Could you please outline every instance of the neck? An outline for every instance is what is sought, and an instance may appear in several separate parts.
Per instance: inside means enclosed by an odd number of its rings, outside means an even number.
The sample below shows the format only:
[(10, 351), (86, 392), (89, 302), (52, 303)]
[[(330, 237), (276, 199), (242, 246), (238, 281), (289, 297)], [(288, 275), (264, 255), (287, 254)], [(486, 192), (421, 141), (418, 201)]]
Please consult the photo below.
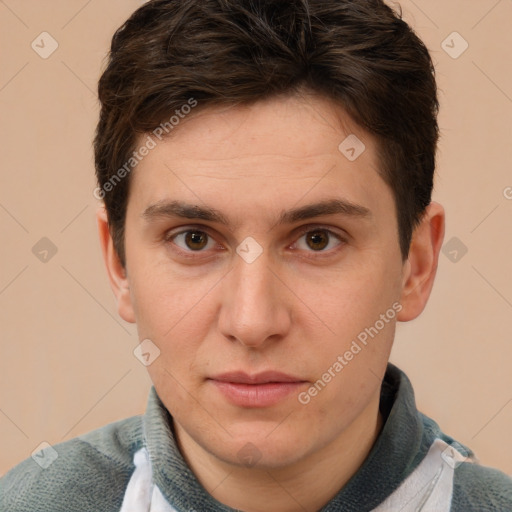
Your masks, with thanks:
[(376, 397), (362, 413), (333, 441), (293, 465), (272, 469), (246, 468), (224, 462), (203, 449), (175, 422), (175, 429), (178, 445), (183, 456), (201, 484), (216, 500), (230, 507), (248, 512), (298, 512), (318, 510), (330, 501), (357, 471), (368, 455), (383, 425), (383, 420), (379, 411), (379, 397)]

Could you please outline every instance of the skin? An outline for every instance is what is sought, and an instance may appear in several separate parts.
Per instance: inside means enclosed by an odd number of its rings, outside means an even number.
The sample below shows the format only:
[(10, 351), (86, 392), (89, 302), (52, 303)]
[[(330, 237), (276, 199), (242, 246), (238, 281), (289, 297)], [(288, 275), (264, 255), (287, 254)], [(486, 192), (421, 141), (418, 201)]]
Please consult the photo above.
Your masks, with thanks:
[[(149, 338), (162, 352), (147, 369), (159, 396), (172, 415), (179, 448), (201, 484), (221, 503), (249, 512), (317, 511), (337, 493), (364, 462), (383, 424), (378, 408), (380, 387), (394, 338), (396, 321), (411, 321), (423, 311), (432, 288), (444, 234), (444, 209), (432, 201), (414, 233), (408, 260), (401, 260), (393, 193), (379, 175), (375, 139), (355, 124), (339, 106), (314, 94), (276, 98), (247, 107), (209, 108), (187, 117), (164, 142), (160, 142), (133, 171), (126, 218), (126, 268), (121, 267), (110, 237), (105, 210), (98, 209), (99, 234), (109, 277), (122, 319), (136, 323), (140, 340)], [(305, 380), (299, 391), (307, 391), (350, 346), (352, 341), (398, 301), (403, 309), (305, 406), (294, 392), (275, 405), (258, 409), (232, 405), (207, 378), (238, 369), (250, 374), (276, 369)], [(370, 210), (369, 217), (328, 214), (284, 224), (277, 223), (283, 211), (339, 197)], [(152, 205), (170, 199), (219, 210), (229, 223), (142, 214)], [(337, 148), (350, 133), (365, 143), (366, 150), (352, 163)], [(250, 235), (264, 250), (256, 260), (248, 264), (235, 250)], [(185, 235), (173, 236), (186, 230), (206, 233), (207, 246), (188, 245)], [(247, 443), (256, 463), (247, 467), (239, 452)], [(311, 246), (311, 230), (324, 242)]]

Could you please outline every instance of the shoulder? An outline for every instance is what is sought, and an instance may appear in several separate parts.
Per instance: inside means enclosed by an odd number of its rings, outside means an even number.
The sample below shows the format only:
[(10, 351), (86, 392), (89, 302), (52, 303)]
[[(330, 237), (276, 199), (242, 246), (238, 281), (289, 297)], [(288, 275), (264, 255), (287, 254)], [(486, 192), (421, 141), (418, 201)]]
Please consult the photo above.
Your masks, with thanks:
[(453, 486), (450, 512), (512, 512), (512, 478), (496, 469), (478, 464), (473, 451), (442, 432), (436, 422), (419, 412), (423, 425), (424, 437), (429, 443), (432, 438), (440, 439), (449, 445), (455, 446), (462, 456), (466, 456), (467, 460), (457, 465), (454, 470), (453, 477)]
[(463, 463), (455, 469), (454, 476), (452, 505), (451, 512), (470, 512), (474, 511), (483, 512), (501, 512), (512, 511), (512, 478), (498, 470), (477, 464), (469, 463)]
[(12, 512), (32, 511), (49, 512), (76, 512), (90, 510), (114, 511), (120, 508), (126, 486), (133, 471), (133, 455), (142, 445), (143, 441), (141, 416), (136, 416), (110, 424), (81, 436), (45, 449), (32, 457), (28, 458), (10, 470), (0, 481), (0, 509)]

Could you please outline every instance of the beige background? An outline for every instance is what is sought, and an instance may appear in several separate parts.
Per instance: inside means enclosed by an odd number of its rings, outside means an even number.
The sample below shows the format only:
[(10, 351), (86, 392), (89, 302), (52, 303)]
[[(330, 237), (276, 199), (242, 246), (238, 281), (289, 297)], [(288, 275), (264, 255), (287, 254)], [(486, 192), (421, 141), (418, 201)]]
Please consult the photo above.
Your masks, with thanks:
[[(1, 165), (0, 198), (0, 319), (1, 331), (0, 388), (0, 474), (29, 455), (43, 441), (54, 444), (119, 419), (143, 412), (150, 383), (145, 369), (131, 353), (138, 342), (134, 327), (119, 320), (101, 259), (94, 217), (96, 203), (91, 144), (97, 116), (96, 83), (112, 33), (142, 1), (128, 0), (0, 0), (2, 64), (0, 72)], [(511, 0), (403, 0), (404, 18), (413, 26), (431, 50), (437, 69), (442, 107), (440, 122), (442, 132), (435, 199), (445, 205), (448, 220), (445, 242), (457, 237), (441, 256), (437, 280), (428, 308), (418, 320), (399, 325), (392, 360), (407, 372), (413, 382), (420, 410), (434, 418), (446, 432), (474, 449), (482, 462), (512, 474), (512, 248), (512, 141)], [(45, 30), (59, 43), (56, 52), (43, 60), (30, 45)], [(451, 58), (441, 43), (456, 30), (470, 46), (457, 58)], [(58, 248), (44, 263), (31, 250), (45, 236)], [(452, 36), (448, 38), (449, 52), (460, 52), (462, 40)], [(462, 256), (461, 243), (469, 250)]]

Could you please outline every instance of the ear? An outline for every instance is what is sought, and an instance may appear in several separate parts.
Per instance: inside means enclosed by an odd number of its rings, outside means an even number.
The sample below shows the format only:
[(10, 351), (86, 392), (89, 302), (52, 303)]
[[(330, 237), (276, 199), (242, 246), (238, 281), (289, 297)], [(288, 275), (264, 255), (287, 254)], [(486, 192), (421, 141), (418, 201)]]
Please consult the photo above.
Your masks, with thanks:
[(403, 277), (402, 292), (400, 301), (402, 309), (397, 316), (398, 321), (409, 321), (419, 316), (424, 309), (426, 305), (432, 289), (437, 269), (439, 255), (445, 232), (445, 214), (444, 209), (439, 203), (431, 202), (424, 214), (420, 223), (413, 232), (408, 258), (403, 267)]
[(107, 213), (103, 205), (98, 208), (96, 216), (100, 243), (105, 264), (110, 284), (116, 298), (119, 314), (126, 322), (135, 323), (135, 316), (130, 294), (129, 282), (126, 270), (121, 263), (114, 246), (109, 227)]

